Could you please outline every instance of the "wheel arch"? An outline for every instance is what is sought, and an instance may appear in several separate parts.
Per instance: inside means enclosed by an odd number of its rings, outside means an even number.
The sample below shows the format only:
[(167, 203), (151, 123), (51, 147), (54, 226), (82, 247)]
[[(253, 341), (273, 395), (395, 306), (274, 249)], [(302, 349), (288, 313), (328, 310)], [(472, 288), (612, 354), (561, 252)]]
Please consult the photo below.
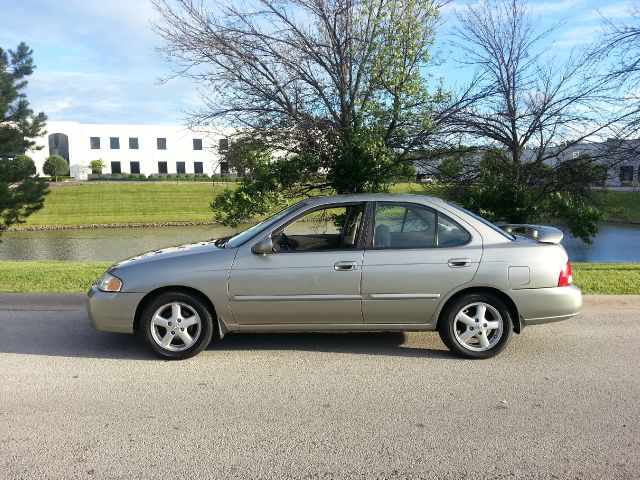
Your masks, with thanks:
[(520, 333), (522, 327), (518, 310), (513, 300), (504, 292), (498, 289), (490, 287), (469, 287), (456, 292), (447, 299), (442, 305), (437, 313), (438, 317), (437, 321), (436, 328), (440, 328), (440, 325), (443, 320), (443, 313), (449, 305), (461, 297), (470, 294), (491, 294), (501, 299), (507, 306), (512, 316), (513, 326), (514, 333)]
[(214, 333), (218, 328), (218, 320), (215, 307), (208, 296), (199, 290), (192, 287), (181, 286), (177, 285), (170, 286), (164, 286), (156, 289), (146, 294), (138, 304), (135, 311), (133, 328), (135, 333), (138, 331), (142, 313), (149, 302), (159, 295), (168, 292), (179, 292), (193, 295), (199, 298), (207, 307), (210, 311), (214, 323)]

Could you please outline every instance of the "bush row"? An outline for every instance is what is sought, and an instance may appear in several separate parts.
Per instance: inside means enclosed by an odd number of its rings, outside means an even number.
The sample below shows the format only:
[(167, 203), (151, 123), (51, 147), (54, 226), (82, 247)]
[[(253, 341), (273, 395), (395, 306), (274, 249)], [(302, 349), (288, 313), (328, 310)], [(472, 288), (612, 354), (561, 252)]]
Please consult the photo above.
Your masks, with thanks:
[(238, 180), (234, 177), (219, 175), (214, 175), (210, 176), (206, 174), (185, 174), (181, 175), (175, 174), (169, 174), (165, 175), (157, 174), (152, 174), (148, 176), (144, 174), (92, 174), (88, 175), (88, 180), (92, 181), (175, 181), (212, 182), (210, 181), (221, 182), (229, 182)]

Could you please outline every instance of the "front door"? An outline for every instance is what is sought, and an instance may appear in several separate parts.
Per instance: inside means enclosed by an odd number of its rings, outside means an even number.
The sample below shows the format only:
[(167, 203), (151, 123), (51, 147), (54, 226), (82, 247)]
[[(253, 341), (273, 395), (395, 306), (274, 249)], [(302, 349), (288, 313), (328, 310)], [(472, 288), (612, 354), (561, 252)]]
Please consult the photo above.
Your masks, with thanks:
[(250, 252), (253, 241), (241, 247), (233, 264), (229, 280), (229, 295), (231, 308), (236, 322), (243, 325), (261, 324), (362, 324), (362, 315), (360, 289), (363, 256), (362, 231), (364, 203), (356, 203), (311, 209), (271, 233), (275, 252), (261, 255)]
[(407, 324), (426, 323), (433, 314), (442, 297), (453, 289), (472, 280), (478, 268), (482, 253), (482, 243), (477, 232), (472, 233), (450, 218), (423, 205), (380, 202), (376, 203), (372, 243), (365, 251), (363, 262), (362, 290), (364, 323), (376, 324)]

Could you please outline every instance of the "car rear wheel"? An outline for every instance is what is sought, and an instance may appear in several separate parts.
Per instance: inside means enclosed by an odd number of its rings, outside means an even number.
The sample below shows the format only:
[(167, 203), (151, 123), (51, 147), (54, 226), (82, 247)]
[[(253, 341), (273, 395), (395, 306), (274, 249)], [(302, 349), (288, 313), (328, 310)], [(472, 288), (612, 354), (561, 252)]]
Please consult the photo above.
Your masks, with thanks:
[(509, 309), (501, 299), (494, 295), (484, 294), (469, 294), (459, 298), (450, 304), (443, 310), (438, 330), (443, 341), (451, 351), (459, 355), (470, 358), (489, 358), (501, 352), (506, 346), (510, 338), (513, 327), (513, 323)]
[(166, 292), (156, 297), (144, 308), (140, 323), (140, 333), (143, 340), (154, 353), (165, 359), (184, 359), (194, 356), (208, 346), (211, 340), (213, 332), (213, 322), (212, 315), (205, 303), (197, 296), (182, 292)]

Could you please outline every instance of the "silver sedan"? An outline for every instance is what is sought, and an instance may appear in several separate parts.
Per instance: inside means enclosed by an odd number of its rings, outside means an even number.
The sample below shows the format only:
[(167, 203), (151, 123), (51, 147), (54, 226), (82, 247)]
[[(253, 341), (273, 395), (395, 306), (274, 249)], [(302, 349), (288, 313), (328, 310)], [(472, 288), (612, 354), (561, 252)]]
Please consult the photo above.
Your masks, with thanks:
[(582, 302), (580, 289), (572, 284), (571, 266), (565, 249), (561, 246), (562, 232), (549, 226), (509, 225), (498, 227), (472, 213), (435, 197), (405, 195), (351, 195), (307, 199), (232, 237), (151, 252), (114, 264), (88, 292), (88, 309), (92, 324), (97, 330), (138, 334), (151, 350), (165, 359), (183, 359), (194, 355), (231, 332), (370, 331), (414, 331), (437, 330), (446, 346), (454, 353), (471, 358), (489, 358), (505, 348), (513, 331), (520, 334), (526, 326), (568, 319), (578, 314)]

